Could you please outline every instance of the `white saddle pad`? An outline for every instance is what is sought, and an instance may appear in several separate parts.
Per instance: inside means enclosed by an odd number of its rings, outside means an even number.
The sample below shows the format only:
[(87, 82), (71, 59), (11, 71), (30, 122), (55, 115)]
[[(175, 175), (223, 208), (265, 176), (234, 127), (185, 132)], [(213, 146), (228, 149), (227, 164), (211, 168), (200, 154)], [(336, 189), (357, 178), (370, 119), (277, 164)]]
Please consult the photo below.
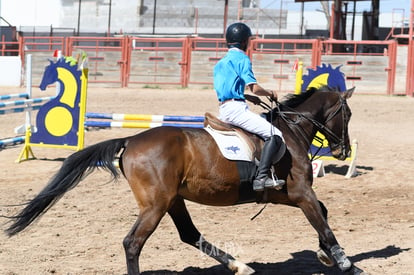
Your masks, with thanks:
[(218, 131), (213, 129), (209, 126), (203, 128), (213, 137), (219, 148), (224, 157), (230, 160), (253, 161), (253, 153), (242, 138), (235, 132)]

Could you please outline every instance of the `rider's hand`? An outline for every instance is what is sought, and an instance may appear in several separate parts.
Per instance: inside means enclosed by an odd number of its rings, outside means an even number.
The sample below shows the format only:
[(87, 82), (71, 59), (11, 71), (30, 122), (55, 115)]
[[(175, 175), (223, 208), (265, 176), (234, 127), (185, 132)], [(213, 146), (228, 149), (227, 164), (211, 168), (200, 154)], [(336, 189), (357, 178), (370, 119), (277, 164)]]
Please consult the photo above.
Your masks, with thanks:
[(271, 99), (271, 101), (277, 102), (277, 98), (278, 99), (276, 91), (272, 90), (269, 90), (269, 91), (271, 95), (269, 95), (270, 99)]

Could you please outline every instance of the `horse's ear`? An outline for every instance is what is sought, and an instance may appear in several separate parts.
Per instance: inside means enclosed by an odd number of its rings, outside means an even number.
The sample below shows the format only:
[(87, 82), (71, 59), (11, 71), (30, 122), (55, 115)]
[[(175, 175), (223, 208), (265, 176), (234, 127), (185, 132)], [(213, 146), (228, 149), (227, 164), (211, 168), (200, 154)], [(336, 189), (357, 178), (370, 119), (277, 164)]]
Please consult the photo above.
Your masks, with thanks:
[(53, 59), (49, 58), (48, 59), (51, 65), (53, 63)]
[(341, 93), (343, 98), (345, 99), (349, 99), (352, 95), (355, 89), (355, 87), (354, 87), (350, 89), (349, 89), (346, 91), (342, 93)]

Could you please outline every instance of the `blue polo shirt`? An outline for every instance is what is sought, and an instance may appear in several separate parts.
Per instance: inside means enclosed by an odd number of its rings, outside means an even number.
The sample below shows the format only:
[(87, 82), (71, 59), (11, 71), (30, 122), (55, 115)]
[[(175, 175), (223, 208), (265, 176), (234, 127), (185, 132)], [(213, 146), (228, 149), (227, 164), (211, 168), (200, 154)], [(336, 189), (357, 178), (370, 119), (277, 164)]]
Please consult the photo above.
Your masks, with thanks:
[(242, 51), (236, 48), (231, 48), (227, 53), (214, 67), (214, 88), (217, 94), (218, 100), (221, 102), (230, 99), (245, 99), (244, 92), (246, 85), (257, 83), (256, 79), (252, 70), (252, 65), (248, 56)]

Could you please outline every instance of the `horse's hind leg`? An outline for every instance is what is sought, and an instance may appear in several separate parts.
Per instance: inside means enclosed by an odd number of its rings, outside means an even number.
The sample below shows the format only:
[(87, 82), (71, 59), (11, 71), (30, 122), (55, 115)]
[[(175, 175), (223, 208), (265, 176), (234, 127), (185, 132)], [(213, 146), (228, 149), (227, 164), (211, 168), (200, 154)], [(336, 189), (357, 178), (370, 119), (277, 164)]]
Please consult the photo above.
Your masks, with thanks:
[(215, 259), (237, 274), (253, 274), (254, 270), (246, 265), (234, 259), (235, 258), (206, 241), (194, 225), (186, 207), (183, 198), (178, 197), (168, 212), (172, 219), (179, 233), (181, 240), (186, 243), (198, 249), (207, 255)]
[(135, 275), (139, 274), (139, 256), (144, 245), (146, 241), (149, 237), (154, 231), (159, 223), (161, 219), (166, 213), (166, 209), (161, 208), (163, 207), (152, 206), (140, 210), (139, 217), (130, 231), (124, 239), (123, 244), (125, 251), (127, 265), (128, 275)]

